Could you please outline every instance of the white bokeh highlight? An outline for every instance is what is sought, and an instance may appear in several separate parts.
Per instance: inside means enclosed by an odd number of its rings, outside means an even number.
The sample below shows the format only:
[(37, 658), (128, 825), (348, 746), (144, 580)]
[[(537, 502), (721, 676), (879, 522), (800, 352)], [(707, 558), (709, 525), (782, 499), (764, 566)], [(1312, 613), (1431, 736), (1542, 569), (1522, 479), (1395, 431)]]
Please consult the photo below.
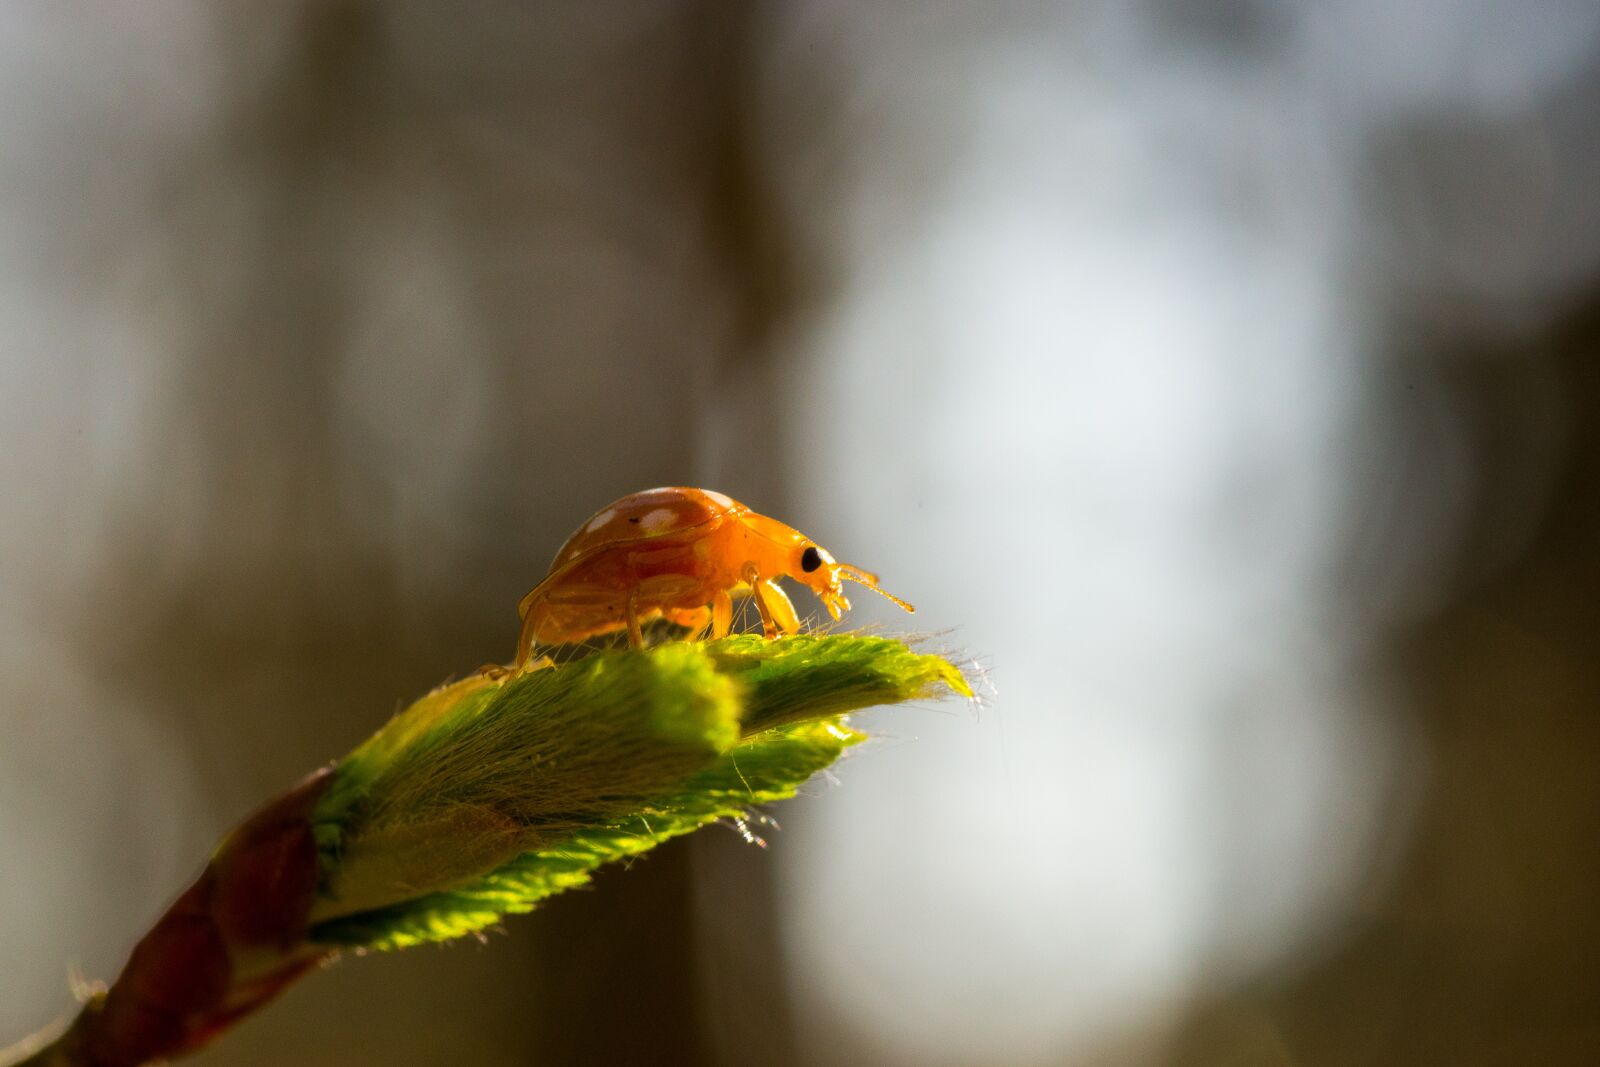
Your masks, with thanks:
[[(888, 99), (854, 135), (863, 141), (937, 139), (945, 157), (917, 184), (868, 160), (844, 195), (813, 205), (796, 185), (796, 211), (821, 210), (819, 257), (851, 280), (791, 338), (797, 406), (828, 413), (796, 433), (798, 513), (835, 517), (824, 538), (846, 558), (868, 561), (923, 611), (919, 624), (956, 631), (935, 641), (982, 657), (998, 691), (981, 711), (953, 715), (902, 709), (873, 720), (891, 738), (860, 757), (873, 765), (789, 816), (782, 861), (793, 978), (810, 1006), (802, 1033), (811, 1062), (827, 1062), (840, 1040), (876, 1050), (883, 1062), (1060, 1064), (1176, 1014), (1202, 974), (1240, 974), (1290, 958), (1341, 921), (1352, 880), (1374, 876), (1375, 819), (1404, 823), (1406, 788), (1393, 775), (1403, 738), (1381, 681), (1354, 673), (1361, 623), (1327, 579), (1346, 547), (1338, 512), (1350, 487), (1348, 444), (1361, 415), (1360, 308), (1340, 293), (1341, 248), (1306, 213), (1330, 210), (1316, 154), (1295, 154), (1289, 116), (1260, 115), (1247, 88), (1177, 69), (1121, 96), (1037, 42), (974, 52), (921, 100)], [(1318, 193), (1241, 201), (1267, 157), (1283, 183), (1302, 176)], [(1248, 131), (1235, 145), (1192, 137), (1193, 115), (1231, 113), (1217, 128)], [(899, 224), (863, 235), (854, 224), (893, 188)], [(918, 46), (882, 42), (872, 70), (915, 59)], [(847, 91), (870, 95), (874, 80), (844, 59)]]

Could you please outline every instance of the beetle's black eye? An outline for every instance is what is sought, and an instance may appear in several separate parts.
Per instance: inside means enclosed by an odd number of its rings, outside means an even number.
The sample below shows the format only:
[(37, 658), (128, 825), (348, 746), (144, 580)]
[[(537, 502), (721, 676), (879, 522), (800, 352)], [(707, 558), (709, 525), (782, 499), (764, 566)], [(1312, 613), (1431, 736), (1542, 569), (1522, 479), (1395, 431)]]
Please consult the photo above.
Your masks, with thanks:
[(813, 572), (821, 566), (822, 559), (817, 546), (809, 546), (803, 552), (800, 560), (802, 569), (806, 573)]

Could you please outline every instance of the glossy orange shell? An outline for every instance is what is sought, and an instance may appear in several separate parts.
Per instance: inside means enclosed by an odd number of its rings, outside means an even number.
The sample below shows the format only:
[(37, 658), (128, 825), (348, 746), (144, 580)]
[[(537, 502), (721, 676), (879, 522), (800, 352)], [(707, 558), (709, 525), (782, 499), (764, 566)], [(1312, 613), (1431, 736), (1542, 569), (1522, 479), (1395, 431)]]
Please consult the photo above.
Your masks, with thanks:
[(589, 553), (644, 541), (690, 538), (709, 531), (704, 529), (738, 515), (749, 513), (749, 508), (718, 492), (688, 487), (666, 487), (642, 491), (621, 498), (592, 516), (568, 538), (556, 555), (549, 570), (552, 575), (564, 565)]
[(744, 558), (739, 549), (745, 535), (741, 520), (751, 509), (718, 492), (686, 487), (666, 487), (627, 495), (590, 517), (558, 551), (545, 581), (523, 600), (522, 614), (533, 612), (534, 635), (541, 644), (569, 643), (625, 627), (627, 599), (633, 595), (642, 618), (662, 615), (687, 623), (693, 613), (702, 611), (716, 593), (730, 589), (741, 581), (736, 569)]

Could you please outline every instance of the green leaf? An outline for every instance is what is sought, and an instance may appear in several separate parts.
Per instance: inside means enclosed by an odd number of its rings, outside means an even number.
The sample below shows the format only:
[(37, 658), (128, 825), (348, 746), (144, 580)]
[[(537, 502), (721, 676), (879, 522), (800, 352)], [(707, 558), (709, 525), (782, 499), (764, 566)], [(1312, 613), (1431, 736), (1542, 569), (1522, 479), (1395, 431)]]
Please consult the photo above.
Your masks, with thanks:
[(436, 690), (405, 711), (343, 762), (313, 819), (323, 856), (324, 880), (308, 937), (317, 943), (393, 949), (456, 937), (494, 925), (505, 914), (527, 911), (552, 894), (586, 882), (593, 870), (720, 819), (739, 817), (755, 805), (785, 799), (864, 736), (844, 726), (843, 713), (874, 705), (970, 691), (954, 666), (889, 639), (851, 636), (764, 638), (743, 635), (712, 642), (663, 644), (646, 650), (607, 652), (502, 682), (476, 677)]

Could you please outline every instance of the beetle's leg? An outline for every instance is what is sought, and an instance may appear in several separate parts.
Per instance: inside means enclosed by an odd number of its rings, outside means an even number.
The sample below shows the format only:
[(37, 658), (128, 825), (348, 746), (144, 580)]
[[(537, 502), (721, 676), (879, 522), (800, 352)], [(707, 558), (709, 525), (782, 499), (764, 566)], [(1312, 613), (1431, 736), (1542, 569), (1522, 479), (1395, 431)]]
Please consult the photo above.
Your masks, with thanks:
[(515, 657), (511, 666), (512, 671), (519, 672), (526, 666), (531, 656), (535, 638), (536, 628), (535, 616), (529, 604), (529, 609), (524, 611), (521, 628), (518, 639)]
[(630, 647), (634, 649), (642, 649), (644, 644), (637, 603), (638, 593), (637, 589), (630, 591), (627, 598), (625, 608), (627, 627)]
[(492, 680), (502, 680), (520, 673), (526, 673), (554, 667), (556, 663), (547, 655), (540, 655), (525, 666), (520, 668), (514, 665), (492, 664), (487, 664), (479, 668), (477, 673)]
[(725, 590), (720, 590), (715, 595), (711, 604), (712, 616), (712, 625), (711, 634), (714, 640), (726, 637), (731, 630), (733, 609), (732, 598), (729, 592)]
[(490, 678), (499, 678), (553, 665), (552, 661), (545, 655), (530, 664), (536, 639), (537, 621), (530, 598), (526, 598), (520, 608), (522, 612), (522, 623), (513, 660), (509, 666), (487, 665), (478, 672)]
[[(756, 585), (758, 601), (764, 604), (772, 620), (784, 633), (791, 634), (800, 631), (800, 622), (791, 600), (774, 580), (768, 579)], [(776, 636), (769, 632), (768, 637)]]
[(765, 637), (771, 639), (777, 636), (778, 626), (766, 599), (762, 594), (762, 582), (757, 565), (753, 562), (746, 562), (742, 572), (742, 576), (746, 584), (750, 587), (752, 598), (755, 602), (761, 618)]
[(684, 638), (688, 641), (702, 639), (712, 623), (712, 613), (708, 607), (701, 606), (693, 609), (674, 609), (664, 613), (664, 617), (676, 625), (684, 627), (690, 631)]

